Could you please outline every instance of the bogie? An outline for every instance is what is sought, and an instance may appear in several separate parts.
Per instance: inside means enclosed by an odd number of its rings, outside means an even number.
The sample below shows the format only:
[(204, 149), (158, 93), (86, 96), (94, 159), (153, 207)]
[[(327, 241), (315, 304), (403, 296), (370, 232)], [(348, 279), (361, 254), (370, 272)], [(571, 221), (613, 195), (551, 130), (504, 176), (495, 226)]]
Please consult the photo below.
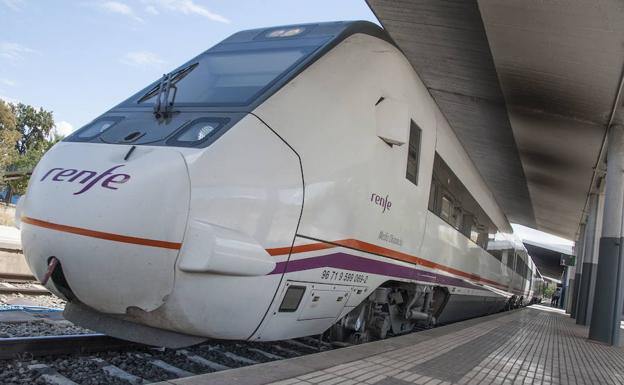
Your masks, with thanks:
[(379, 287), (359, 305), (336, 324), (328, 332), (328, 338), (335, 340), (352, 343), (386, 338), (390, 336), (395, 336), (411, 332), (415, 330), (435, 326), (436, 322), (436, 314), (440, 312), (448, 294), (445, 290), (438, 287), (393, 281), (389, 281)]

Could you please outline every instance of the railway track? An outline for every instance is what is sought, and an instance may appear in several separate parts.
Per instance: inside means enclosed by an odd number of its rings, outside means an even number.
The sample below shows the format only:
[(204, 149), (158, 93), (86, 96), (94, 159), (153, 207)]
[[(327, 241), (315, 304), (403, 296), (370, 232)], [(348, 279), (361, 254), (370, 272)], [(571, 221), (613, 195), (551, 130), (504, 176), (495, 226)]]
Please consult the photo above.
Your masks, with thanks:
[(36, 295), (51, 295), (51, 293), (38, 283), (35, 277), (31, 275), (0, 272), (0, 294), (13, 294)]
[(184, 349), (170, 349), (154, 348), (113, 338), (100, 334), (13, 338), (0, 339), (0, 384), (21, 384), (25, 383), (66, 385), (95, 384), (145, 384), (261, 363), (295, 357), (336, 348), (331, 344), (308, 338), (267, 343), (215, 341)]
[(0, 272), (0, 281), (3, 281), (13, 283), (33, 283), (37, 282), (36, 278), (32, 275), (28, 274), (19, 274), (4, 272)]
[(147, 384), (284, 359), (293, 358), (318, 352), (342, 348), (350, 344), (333, 344), (309, 337), (271, 342), (238, 342), (214, 340), (191, 347), (179, 349), (156, 348), (120, 340), (100, 334), (73, 334), (75, 335), (55, 336), (0, 338), (0, 384), (7, 385), (35, 384), (40, 385), (93, 385), (97, 384), (128, 385)]
[(36, 357), (48, 355), (69, 354), (81, 354), (98, 352), (110, 350), (121, 349), (140, 346), (139, 344), (117, 339), (98, 333), (92, 334), (24, 337), (0, 338), (0, 360), (18, 358), (26, 355), (30, 357)]

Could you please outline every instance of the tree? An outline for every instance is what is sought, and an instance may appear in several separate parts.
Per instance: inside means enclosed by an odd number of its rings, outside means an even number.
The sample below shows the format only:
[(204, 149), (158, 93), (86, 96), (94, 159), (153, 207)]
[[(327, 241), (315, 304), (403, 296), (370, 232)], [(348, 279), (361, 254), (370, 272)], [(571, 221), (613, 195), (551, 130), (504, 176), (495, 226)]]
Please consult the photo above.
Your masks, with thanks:
[(6, 170), (9, 165), (14, 162), (17, 156), (17, 151), (16, 144), (20, 137), (20, 133), (16, 129), (16, 119), (11, 107), (1, 100), (0, 101), (0, 171)]
[[(48, 140), (47, 138), (42, 142), (34, 144), (34, 147), (27, 150), (25, 154), (17, 156), (16, 160), (11, 165), (11, 169), (17, 171), (32, 171), (44, 154), (55, 144), (63, 138), (55, 134), (52, 140)], [(24, 176), (7, 182), (10, 190), (5, 197), (5, 201), (9, 203), (11, 199), (10, 195), (17, 194), (21, 195), (25, 194), (28, 184), (29, 176), (25, 175)]]
[[(16, 105), (9, 105), (14, 116), (16, 137), (12, 141), (14, 150), (16, 154), (7, 165), (3, 165), (4, 170), (29, 172), (33, 170), (36, 165), (46, 151), (61, 138), (55, 136), (51, 138), (51, 133), (54, 126), (53, 113), (41, 108), (37, 109), (32, 106), (19, 103)], [(13, 194), (24, 194), (28, 183), (28, 176), (24, 175), (23, 177), (7, 181), (8, 186), (8, 190), (5, 196), (5, 202), (10, 202)]]
[(17, 141), (16, 148), (20, 155), (24, 155), (30, 150), (38, 150), (47, 142), (54, 125), (53, 113), (42, 108), (36, 109), (32, 106), (20, 103), (11, 106), (16, 119), (16, 127), (21, 136)]

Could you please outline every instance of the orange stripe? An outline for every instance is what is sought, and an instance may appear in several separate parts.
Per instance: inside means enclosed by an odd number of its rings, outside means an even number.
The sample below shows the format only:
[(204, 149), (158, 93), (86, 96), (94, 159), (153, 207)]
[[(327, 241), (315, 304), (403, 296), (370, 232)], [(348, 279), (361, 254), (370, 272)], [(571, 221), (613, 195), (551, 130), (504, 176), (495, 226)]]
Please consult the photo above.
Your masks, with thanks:
[(22, 217), (21, 221), (28, 224), (40, 227), (73, 234), (119, 242), (133, 244), (163, 248), (168, 249), (179, 250), (183, 244), (180, 243), (156, 240), (122, 235), (97, 231), (76, 227), (58, 224), (27, 217)]
[(430, 268), (442, 270), (450, 273), (468, 278), (477, 281), (486, 282), (492, 284), (501, 285), (497, 282), (485, 279), (475, 274), (469, 273), (424, 259), (394, 250), (386, 248), (373, 244), (353, 239), (347, 239), (334, 242), (338, 244), (371, 253), (381, 255), (398, 260), (424, 266)]
[(335, 247), (337, 246), (329, 243), (315, 243), (311, 244), (300, 245), (291, 247), (286, 247), (267, 249), (266, 250), (269, 254), (273, 256), (286, 255), (290, 253), (297, 253), (313, 251), (321, 250)]
[[(483, 278), (478, 275), (466, 272), (411, 255), (366, 242), (353, 239), (345, 239), (331, 242), (335, 245), (327, 243), (320, 243), (297, 246), (293, 247), (292, 253), (298, 253), (319, 250), (333, 247), (339, 245), (361, 251), (379, 255), (397, 260), (444, 271), (473, 280), (473, 281), (482, 282), (505, 288), (506, 291), (508, 287), (495, 281)], [(275, 249), (268, 249), (270, 255), (277, 255), (288, 254), (289, 247)], [(271, 254), (270, 250), (280, 250), (280, 254)]]

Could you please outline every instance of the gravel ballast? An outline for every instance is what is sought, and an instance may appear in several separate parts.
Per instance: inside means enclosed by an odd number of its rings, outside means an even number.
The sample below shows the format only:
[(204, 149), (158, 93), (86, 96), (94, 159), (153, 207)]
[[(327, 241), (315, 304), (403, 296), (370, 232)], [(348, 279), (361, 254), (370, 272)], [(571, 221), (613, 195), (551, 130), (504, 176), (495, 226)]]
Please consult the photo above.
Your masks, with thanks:
[(0, 323), (0, 338), (23, 337), (46, 336), (62, 335), (85, 334), (95, 333), (94, 332), (74, 325), (67, 321), (33, 321), (29, 322), (8, 322)]
[[(14, 294), (0, 294), (0, 304), (11, 305), (29, 305), (39, 306), (64, 309), (66, 301), (58, 297), (51, 293), (42, 295), (31, 295), (19, 293)], [(1, 280), (0, 283), (8, 284), (18, 288), (41, 288), (43, 287), (36, 283), (13, 283)]]

